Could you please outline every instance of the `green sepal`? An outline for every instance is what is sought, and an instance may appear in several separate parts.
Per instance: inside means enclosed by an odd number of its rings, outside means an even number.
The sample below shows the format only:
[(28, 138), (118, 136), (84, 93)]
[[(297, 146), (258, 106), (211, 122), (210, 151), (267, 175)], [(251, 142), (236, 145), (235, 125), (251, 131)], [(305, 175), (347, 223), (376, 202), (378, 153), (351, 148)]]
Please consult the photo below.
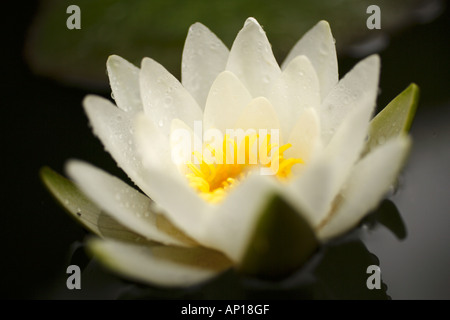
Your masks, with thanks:
[(40, 177), (46, 187), (62, 207), (77, 221), (90, 231), (101, 237), (110, 237), (130, 241), (142, 241), (142, 237), (127, 229), (101, 210), (98, 206), (85, 196), (73, 182), (57, 173), (49, 167), (44, 167), (39, 170)]
[(319, 243), (312, 228), (306, 220), (280, 196), (274, 195), (268, 202), (268, 203), (256, 224), (255, 230), (244, 255), (242, 261), (238, 266), (238, 270), (244, 274), (261, 278), (275, 279), (286, 276), (299, 269), (312, 255), (319, 248)]
[(366, 153), (380, 144), (384, 144), (387, 140), (408, 132), (412, 124), (417, 107), (419, 98), (419, 88), (416, 84), (412, 83), (402, 92), (396, 97), (371, 121), (369, 131), (369, 137), (366, 146)]

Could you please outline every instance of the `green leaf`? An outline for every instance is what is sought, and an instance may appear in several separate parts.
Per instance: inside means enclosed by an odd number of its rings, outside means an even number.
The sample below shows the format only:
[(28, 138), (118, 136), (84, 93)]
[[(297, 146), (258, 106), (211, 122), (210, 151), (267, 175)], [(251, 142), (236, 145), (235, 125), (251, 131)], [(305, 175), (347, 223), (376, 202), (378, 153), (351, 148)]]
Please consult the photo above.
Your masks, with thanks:
[(388, 140), (397, 136), (408, 132), (411, 126), (416, 110), (419, 98), (419, 89), (416, 84), (412, 83), (386, 106), (371, 122), (369, 132), (369, 139), (366, 145), (366, 152), (368, 152), (372, 149), (381, 144), (383, 144)]
[(141, 59), (146, 56), (151, 57), (162, 64), (173, 74), (179, 75), (182, 48), (189, 26), (197, 21), (203, 23), (221, 38), (229, 48), (247, 17), (255, 17), (264, 27), (267, 32), (276, 57), (282, 59), (298, 39), (310, 28), (321, 20), (329, 21), (339, 50), (360, 40), (381, 37), (399, 27), (413, 23), (419, 11), (421, 1), (413, 0), (394, 1), (384, 0), (377, 1), (383, 12), (383, 30), (370, 30), (366, 28), (367, 8), (374, 1), (368, 0), (311, 1), (267, 1), (263, 4), (258, 0), (225, 1), (221, 0), (192, 0), (188, 1), (170, 0), (105, 0), (101, 1), (83, 0), (75, 1), (81, 12), (81, 29), (69, 30), (66, 26), (66, 21), (71, 15), (66, 13), (67, 7), (75, 2), (71, 0), (45, 0), (42, 5), (30, 30), (25, 49), (27, 59), (34, 72), (60, 80), (83, 86), (96, 85), (107, 86), (107, 78), (105, 74), (105, 64), (109, 55), (116, 54), (139, 66)]
[(74, 183), (54, 171), (48, 167), (43, 167), (40, 171), (40, 175), (41, 179), (49, 191), (63, 208), (67, 210), (73, 218), (89, 230), (94, 233), (102, 237), (107, 237), (131, 241), (145, 241), (142, 237), (125, 228), (112, 218), (100, 209), (80, 191)]
[(295, 271), (305, 263), (318, 248), (319, 243), (312, 228), (305, 219), (279, 196), (275, 195), (269, 202), (256, 225), (256, 228), (242, 261), (238, 267), (239, 271), (247, 275), (256, 276), (262, 278), (278, 278), (286, 276)]

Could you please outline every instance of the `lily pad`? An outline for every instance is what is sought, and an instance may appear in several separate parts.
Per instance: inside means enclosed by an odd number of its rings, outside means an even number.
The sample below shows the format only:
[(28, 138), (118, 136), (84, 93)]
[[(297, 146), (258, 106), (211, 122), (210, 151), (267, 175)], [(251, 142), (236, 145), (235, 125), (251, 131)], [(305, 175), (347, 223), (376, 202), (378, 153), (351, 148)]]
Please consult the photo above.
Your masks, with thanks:
[(419, 88), (416, 84), (412, 83), (386, 106), (371, 122), (369, 132), (369, 138), (366, 145), (366, 152), (368, 152), (372, 149), (381, 144), (383, 144), (390, 139), (402, 134), (406, 134), (410, 128), (417, 108), (419, 97)]
[[(143, 57), (149, 56), (161, 63), (173, 74), (179, 74), (182, 48), (189, 26), (197, 21), (206, 25), (230, 47), (234, 38), (247, 17), (253, 16), (265, 27), (277, 58), (282, 60), (294, 44), (307, 30), (321, 20), (327, 20), (331, 25), (338, 49), (368, 38), (380, 38), (400, 28), (414, 23), (423, 18), (420, 13), (429, 11), (419, 9), (424, 6), (439, 3), (435, 0), (376, 1), (382, 12), (382, 29), (368, 29), (365, 24), (369, 16), (365, 11), (374, 1), (366, 0), (315, 1), (270, 1), (262, 3), (258, 0), (227, 1), (219, 0), (204, 1), (200, 0), (185, 1), (171, 0), (137, 0), (133, 1), (119, 0), (106, 0), (102, 1), (80, 0), (76, 2), (80, 9), (80, 29), (69, 30), (66, 26), (66, 21), (71, 15), (65, 12), (74, 1), (64, 0), (45, 0), (42, 5), (30, 30), (25, 52), (32, 69), (39, 74), (81, 86), (99, 85), (106, 88), (108, 82), (105, 73), (105, 63), (109, 55), (117, 54), (138, 65)], [(361, 55), (372, 53), (364, 51)]]
[(279, 196), (275, 195), (269, 202), (264, 212), (260, 217), (251, 240), (242, 261), (238, 267), (239, 271), (247, 275), (255, 276), (261, 278), (280, 278), (290, 274), (303, 265), (319, 247), (319, 242), (316, 237), (315, 233), (309, 224), (301, 215)]
[(101, 237), (110, 237), (130, 241), (143, 241), (144, 239), (140, 236), (122, 226), (115, 220), (101, 210), (89, 199), (82, 193), (74, 183), (48, 167), (43, 167), (40, 171), (40, 176), (42, 181), (50, 192), (58, 202), (75, 220), (83, 225), (87, 229)]

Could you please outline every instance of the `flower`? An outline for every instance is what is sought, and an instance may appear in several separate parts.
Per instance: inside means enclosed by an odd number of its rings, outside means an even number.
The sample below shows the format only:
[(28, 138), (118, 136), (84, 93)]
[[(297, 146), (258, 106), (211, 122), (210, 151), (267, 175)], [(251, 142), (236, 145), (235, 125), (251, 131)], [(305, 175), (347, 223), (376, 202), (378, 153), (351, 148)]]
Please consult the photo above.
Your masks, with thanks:
[[(275, 59), (265, 33), (256, 20), (250, 17), (238, 34), (230, 50), (206, 27), (198, 23), (191, 26), (184, 46), (181, 83), (157, 62), (145, 57), (140, 69), (118, 56), (111, 56), (106, 64), (116, 106), (107, 99), (92, 95), (85, 97), (84, 106), (94, 131), (112, 156), (140, 191), (92, 165), (76, 160), (68, 161), (67, 172), (82, 192), (101, 209), (76, 210), (80, 220), (103, 238), (91, 240), (89, 244), (91, 251), (113, 269), (127, 277), (148, 283), (167, 286), (185, 286), (205, 280), (233, 266), (246, 273), (265, 276), (284, 275), (301, 266), (314, 252), (320, 244), (355, 227), (364, 216), (378, 204), (396, 178), (405, 161), (410, 144), (410, 138), (404, 134), (388, 135), (381, 144), (367, 142), (377, 95), (380, 62), (377, 55), (368, 56), (339, 80), (334, 40), (327, 22), (321, 21), (299, 40), (280, 67)], [(102, 233), (101, 217), (108, 217), (109, 230), (114, 229), (113, 236)]]

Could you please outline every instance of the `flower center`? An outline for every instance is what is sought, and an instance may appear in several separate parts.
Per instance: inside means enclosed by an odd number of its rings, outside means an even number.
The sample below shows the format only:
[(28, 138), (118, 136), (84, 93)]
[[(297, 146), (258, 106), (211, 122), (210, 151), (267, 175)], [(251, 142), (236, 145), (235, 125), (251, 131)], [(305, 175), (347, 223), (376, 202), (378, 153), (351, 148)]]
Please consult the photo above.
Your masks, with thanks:
[(284, 158), (283, 153), (292, 146), (288, 143), (279, 147), (278, 143), (271, 143), (271, 138), (270, 134), (260, 135), (256, 134), (248, 134), (238, 143), (227, 134), (222, 143), (215, 147), (210, 144), (205, 144), (203, 148), (203, 152), (192, 152), (196, 160), (196, 164), (189, 161), (187, 164), (189, 171), (186, 175), (190, 185), (199, 192), (200, 196), (210, 203), (217, 203), (223, 200), (229, 190), (235, 186), (245, 177), (256, 169), (260, 168), (260, 174), (276, 176), (280, 180), (287, 180), (292, 174), (291, 169), (296, 164), (304, 163), (301, 158)]

